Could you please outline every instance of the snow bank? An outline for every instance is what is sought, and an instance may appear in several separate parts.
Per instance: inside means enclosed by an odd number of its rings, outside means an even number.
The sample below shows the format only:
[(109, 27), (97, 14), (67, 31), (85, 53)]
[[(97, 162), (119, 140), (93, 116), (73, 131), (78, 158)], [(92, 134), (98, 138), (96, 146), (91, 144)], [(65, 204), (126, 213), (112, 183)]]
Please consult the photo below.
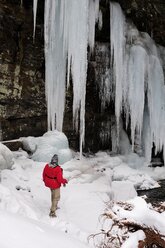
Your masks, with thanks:
[(130, 199), (131, 199), (137, 196), (137, 193), (133, 184), (134, 183), (122, 181), (115, 181), (113, 182), (112, 183), (112, 188), (114, 196), (114, 200), (117, 201), (124, 201)]
[(140, 170), (133, 169), (129, 167), (128, 166), (128, 165), (123, 163), (119, 166), (115, 168), (114, 167), (113, 174), (113, 180), (120, 181), (124, 180), (133, 183), (135, 188), (144, 190), (145, 189), (149, 189), (159, 187), (159, 184), (152, 179), (148, 174), (144, 173), (144, 171)]
[(14, 163), (13, 158), (14, 158), (13, 154), (6, 146), (1, 143), (0, 144), (0, 167), (1, 171), (3, 169), (11, 169), (11, 168)]
[(1, 238), (0, 243), (0, 247), (7, 248), (15, 247), (20, 248), (25, 247), (23, 248), (36, 247), (44, 248), (47, 247), (52, 248), (56, 247), (61, 248), (66, 248), (66, 243), (68, 248), (70, 247), (75, 248), (79, 247), (80, 248), (86, 248), (87, 246), (73, 238), (55, 228), (53, 229), (48, 225), (39, 223), (39, 222), (25, 218), (24, 218), (19, 215), (15, 214), (7, 213), (3, 211), (0, 211), (0, 220), (1, 218), (0, 227)]
[(131, 233), (129, 237), (124, 243), (121, 248), (132, 248), (133, 244), (135, 246), (133, 247), (138, 247), (139, 243), (139, 240), (143, 240), (145, 239), (145, 235), (143, 231), (142, 230), (138, 230), (140, 231), (137, 231), (133, 233)]
[(23, 144), (23, 148), (28, 151), (32, 153), (31, 158), (36, 161), (43, 162), (49, 162), (54, 154), (58, 154), (59, 158), (59, 163), (62, 164), (68, 161), (72, 158), (72, 154), (70, 149), (69, 148), (68, 142), (67, 138), (64, 133), (63, 133), (56, 130), (54, 131), (49, 131), (45, 133), (42, 137), (33, 137), (21, 138)]
[[(164, 230), (164, 222), (165, 214), (156, 214), (145, 201), (138, 197), (134, 187), (138, 181), (139, 173), (143, 177), (144, 171), (137, 170), (130, 168), (118, 157), (112, 157), (103, 151), (98, 153), (94, 156), (84, 157), (79, 161), (79, 154), (69, 161), (62, 165), (63, 169), (64, 175), (68, 180), (67, 186), (61, 188), (61, 198), (59, 204), (59, 208), (57, 211), (57, 218), (51, 220), (48, 215), (50, 208), (50, 190), (44, 186), (42, 179), (42, 173), (45, 163), (34, 161), (26, 157), (26, 152), (20, 151), (15, 153), (15, 163), (11, 170), (4, 170), (1, 172), (0, 195), (0, 216), (1, 220), (0, 227), (1, 238), (0, 243), (0, 247), (7, 248), (15, 247), (20, 248), (38, 247), (43, 248), (47, 247), (52, 248), (56, 245), (60, 248), (91, 247), (87, 240), (89, 235), (99, 232), (102, 228), (102, 223), (100, 223), (100, 217), (104, 212), (110, 200), (120, 201), (127, 200), (136, 207), (131, 211), (122, 210), (119, 205), (115, 205), (121, 217), (130, 218), (147, 225), (155, 225), (157, 229)], [(128, 247), (134, 247), (139, 239), (143, 237), (143, 232), (138, 232), (131, 236), (127, 242)], [(147, 169), (153, 174), (159, 175), (158, 168), (156, 173), (151, 167)], [(134, 177), (134, 182), (129, 179)], [(10, 234), (10, 240), (6, 237)], [(28, 237), (31, 237), (30, 241)]]

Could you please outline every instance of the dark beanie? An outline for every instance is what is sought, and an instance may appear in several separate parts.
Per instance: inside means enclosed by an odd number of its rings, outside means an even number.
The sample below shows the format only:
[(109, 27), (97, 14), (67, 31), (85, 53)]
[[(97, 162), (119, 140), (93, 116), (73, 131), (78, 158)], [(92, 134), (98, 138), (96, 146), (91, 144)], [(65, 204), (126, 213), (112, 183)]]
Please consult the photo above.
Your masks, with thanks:
[(54, 154), (51, 160), (51, 164), (54, 165), (58, 165), (58, 155), (56, 154)]

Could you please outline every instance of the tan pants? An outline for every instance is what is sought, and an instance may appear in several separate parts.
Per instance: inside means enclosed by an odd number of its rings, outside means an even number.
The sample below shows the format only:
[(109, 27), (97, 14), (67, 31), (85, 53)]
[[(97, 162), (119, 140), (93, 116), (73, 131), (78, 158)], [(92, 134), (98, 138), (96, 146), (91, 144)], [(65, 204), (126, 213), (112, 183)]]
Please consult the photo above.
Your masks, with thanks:
[(50, 210), (51, 212), (55, 212), (57, 208), (58, 201), (60, 200), (60, 188), (56, 188), (58, 189), (51, 189), (51, 206)]

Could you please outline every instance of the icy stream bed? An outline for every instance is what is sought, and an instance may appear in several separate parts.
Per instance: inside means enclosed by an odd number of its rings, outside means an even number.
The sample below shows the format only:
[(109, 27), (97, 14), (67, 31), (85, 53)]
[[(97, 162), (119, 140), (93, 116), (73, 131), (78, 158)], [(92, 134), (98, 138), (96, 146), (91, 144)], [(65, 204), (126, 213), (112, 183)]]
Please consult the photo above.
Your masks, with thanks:
[(146, 201), (152, 203), (152, 204), (161, 202), (165, 201), (165, 180), (161, 180), (157, 183), (159, 183), (161, 187), (160, 188), (156, 188), (147, 190), (138, 190), (137, 192), (139, 196), (141, 196), (146, 195), (147, 197)]

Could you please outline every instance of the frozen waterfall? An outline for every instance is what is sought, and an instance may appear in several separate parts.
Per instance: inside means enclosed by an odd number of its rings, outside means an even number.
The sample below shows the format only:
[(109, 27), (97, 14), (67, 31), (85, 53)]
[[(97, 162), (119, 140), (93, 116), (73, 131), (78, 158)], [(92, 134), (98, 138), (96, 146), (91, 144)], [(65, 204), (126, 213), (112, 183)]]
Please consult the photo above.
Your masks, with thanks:
[[(110, 38), (111, 68), (107, 67), (100, 84), (99, 94), (102, 101), (101, 108), (104, 112), (105, 105), (114, 99), (115, 107), (115, 112), (117, 127), (117, 136), (119, 137), (120, 122), (121, 114), (125, 114), (126, 127), (130, 126), (131, 132), (132, 149), (134, 149), (135, 138), (137, 136), (148, 162), (151, 158), (152, 145), (154, 142), (156, 152), (165, 149), (165, 96), (164, 75), (158, 50), (156, 45), (149, 35), (138, 31), (136, 27), (131, 23), (127, 21), (119, 4), (111, 1), (110, 6)], [(45, 0), (45, 17), (44, 21), (45, 53), (45, 75), (45, 85), (47, 105), (48, 125), (48, 129), (52, 130), (56, 129), (62, 132), (65, 106), (65, 92), (67, 87), (70, 87), (70, 79), (72, 79), (73, 87), (73, 123), (76, 130), (80, 132), (80, 154), (82, 154), (82, 149), (85, 133), (85, 110), (86, 88), (87, 68), (88, 64), (87, 57), (88, 44), (92, 52), (94, 48), (95, 36), (95, 23), (98, 22), (98, 26), (102, 25), (101, 13), (99, 10), (99, 0), (58, 0), (54, 1), (50, 0)], [(37, 0), (34, 0), (33, 8), (34, 16), (34, 36), (35, 34), (35, 29), (37, 6)], [(104, 132), (100, 136), (105, 137)]]
[(165, 146), (165, 95), (164, 76), (160, 58), (159, 59), (157, 47), (154, 42), (149, 36), (148, 34), (139, 32), (133, 24), (127, 22), (125, 19), (120, 6), (118, 3), (111, 2), (110, 15), (110, 24), (111, 30), (110, 34), (111, 48), (111, 56), (116, 88), (115, 97), (115, 108), (117, 123), (119, 122), (119, 118), (122, 111), (125, 113), (127, 122), (130, 117), (130, 122), (132, 146), (134, 149), (134, 139), (136, 134), (141, 138), (143, 132), (142, 146), (145, 147), (145, 152), (146, 158), (151, 159), (151, 153), (152, 143), (154, 142), (156, 148), (156, 152), (161, 151)]

